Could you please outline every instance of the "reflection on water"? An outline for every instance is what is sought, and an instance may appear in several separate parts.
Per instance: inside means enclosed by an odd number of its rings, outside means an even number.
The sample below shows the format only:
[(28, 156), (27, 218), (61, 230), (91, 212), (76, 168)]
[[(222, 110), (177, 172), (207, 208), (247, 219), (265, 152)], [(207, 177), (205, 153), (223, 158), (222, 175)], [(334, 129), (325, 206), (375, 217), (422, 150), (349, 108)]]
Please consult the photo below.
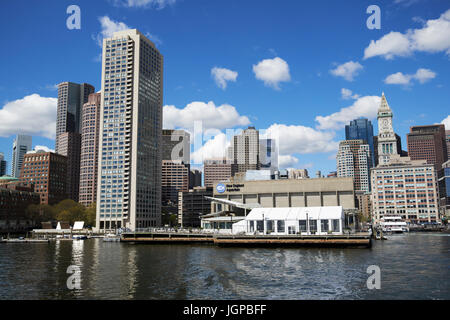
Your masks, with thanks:
[[(447, 275), (450, 267), (450, 237), (446, 234), (409, 234), (399, 236), (393, 236), (387, 241), (375, 241), (372, 249), (292, 248), (287, 249), (249, 248), (218, 248), (213, 246), (165, 245), (137, 245), (107, 242), (97, 239), (82, 241), (55, 241), (48, 244), (0, 244), (0, 299), (450, 299), (450, 280)], [(71, 264), (81, 267), (81, 290), (69, 290), (66, 285), (67, 269)], [(369, 265), (378, 265), (381, 269), (381, 290), (368, 290), (366, 286), (368, 275), (366, 271)]]

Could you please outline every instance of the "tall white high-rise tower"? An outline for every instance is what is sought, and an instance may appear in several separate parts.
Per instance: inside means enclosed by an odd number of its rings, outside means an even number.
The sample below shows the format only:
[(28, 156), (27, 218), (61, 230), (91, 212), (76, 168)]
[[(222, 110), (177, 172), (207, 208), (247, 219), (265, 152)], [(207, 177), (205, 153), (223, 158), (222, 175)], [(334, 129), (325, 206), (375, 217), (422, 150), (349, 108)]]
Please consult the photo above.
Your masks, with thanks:
[(259, 131), (254, 128), (256, 127), (249, 127), (244, 130), (238, 135), (233, 136), (230, 147), (228, 149), (228, 157), (232, 162), (233, 167), (232, 172), (233, 175), (238, 172), (240, 173), (244, 173), (248, 170), (259, 170), (261, 166), (260, 161), (260, 148)]
[(159, 226), (161, 222), (161, 174), (163, 75), (163, 57), (152, 42), (136, 29), (115, 32), (110, 38), (103, 39), (102, 77), (98, 181), (97, 200), (97, 228), (104, 230), (126, 227), (132, 230), (149, 227)]

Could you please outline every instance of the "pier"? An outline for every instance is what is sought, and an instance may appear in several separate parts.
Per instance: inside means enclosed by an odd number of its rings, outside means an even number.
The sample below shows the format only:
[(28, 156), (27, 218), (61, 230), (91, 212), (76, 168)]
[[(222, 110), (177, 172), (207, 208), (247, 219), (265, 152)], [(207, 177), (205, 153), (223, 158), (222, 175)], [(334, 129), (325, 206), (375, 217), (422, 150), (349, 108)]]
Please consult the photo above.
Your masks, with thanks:
[(213, 234), (203, 233), (189, 233), (167, 232), (137, 232), (135, 233), (123, 233), (121, 237), (121, 242), (146, 243), (160, 243), (158, 244), (167, 243), (183, 243), (187, 244), (196, 243), (205, 243), (214, 244), (214, 238)]
[(49, 242), (48, 238), (47, 240), (43, 239), (31, 239), (27, 238), (29, 239), (0, 239), (0, 243), (47, 243)]
[(121, 238), (121, 242), (128, 243), (168, 244), (197, 244), (201, 243), (205, 244), (216, 245), (220, 247), (228, 247), (232, 246), (237, 247), (311, 247), (362, 247), (367, 248), (371, 247), (371, 236), (367, 233), (363, 233), (343, 235), (280, 235), (276, 236), (264, 235), (241, 235), (223, 234), (201, 233), (181, 233), (169, 232), (165, 233), (159, 232), (141, 232), (137, 233), (124, 233)]

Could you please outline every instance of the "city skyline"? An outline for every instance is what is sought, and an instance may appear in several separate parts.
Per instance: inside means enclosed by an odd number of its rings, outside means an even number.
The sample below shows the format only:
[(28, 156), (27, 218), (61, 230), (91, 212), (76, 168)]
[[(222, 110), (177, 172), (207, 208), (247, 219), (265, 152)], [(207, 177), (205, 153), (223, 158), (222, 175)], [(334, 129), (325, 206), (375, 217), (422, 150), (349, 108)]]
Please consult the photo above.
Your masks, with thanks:
[[(29, 81), (13, 76), (7, 82), (0, 82), (0, 95), (4, 102), (0, 107), (0, 115), (13, 113), (20, 106), (29, 106), (28, 113), (39, 107), (41, 120), (52, 119), (56, 122), (56, 92), (54, 84), (66, 81), (91, 84), (100, 89), (99, 40), (110, 31), (126, 28), (138, 28), (151, 39), (167, 58), (164, 88), (164, 129), (192, 129), (194, 120), (202, 120), (204, 129), (218, 128), (221, 133), (204, 145), (208, 159), (225, 146), (224, 130), (228, 128), (278, 128), (280, 132), (280, 168), (307, 168), (311, 173), (320, 170), (325, 174), (335, 170), (335, 158), (339, 141), (345, 138), (344, 126), (361, 115), (373, 122), (375, 133), (379, 130), (375, 123), (380, 94), (384, 90), (395, 115), (395, 132), (401, 136), (406, 151), (406, 136), (410, 126), (439, 123), (448, 118), (448, 103), (450, 95), (445, 88), (449, 75), (445, 43), (438, 47), (429, 44), (416, 50), (391, 52), (383, 46), (393, 31), (405, 35), (407, 30), (432, 32), (431, 25), (438, 24), (445, 28), (449, 12), (444, 2), (434, 1), (429, 4), (418, 2), (408, 6), (396, 5), (386, 1), (379, 3), (382, 13), (381, 30), (369, 30), (365, 25), (367, 4), (359, 4), (351, 9), (328, 3), (336, 18), (319, 10), (320, 3), (303, 6), (286, 1), (282, 9), (274, 13), (274, 21), (278, 22), (265, 41), (260, 34), (268, 31), (266, 27), (256, 23), (260, 30), (247, 29), (248, 35), (240, 35), (237, 28), (246, 26), (244, 15), (251, 15), (252, 5), (240, 4), (241, 13), (235, 15), (236, 27), (223, 29), (210, 22), (188, 23), (190, 15), (213, 17), (219, 13), (231, 13), (223, 3), (209, 4), (205, 2), (201, 12), (193, 12), (186, 1), (177, 1), (158, 10), (154, 7), (142, 8), (142, 13), (135, 8), (117, 7), (111, 4), (87, 6), (87, 2), (80, 1), (82, 20), (81, 30), (68, 30), (62, 22), (59, 28), (51, 22), (35, 29), (53, 27), (55, 33), (64, 36), (63, 42), (72, 41), (76, 49), (63, 60), (55, 58), (49, 72), (42, 76), (42, 68), (31, 67)], [(32, 134), (34, 145), (45, 145), (54, 150), (54, 128), (48, 128), (53, 123), (42, 123), (39, 128), (32, 124), (27, 127), (8, 118), (0, 126), (0, 149), (8, 163), (7, 173), (11, 171), (11, 146), (14, 135), (18, 133)], [(355, 36), (351, 41), (340, 37), (333, 39), (326, 32), (333, 25), (335, 35), (350, 28), (355, 28)], [(189, 53), (180, 54), (178, 41), (186, 36), (187, 31), (191, 32), (192, 48)], [(320, 29), (316, 41), (303, 46), (302, 41), (309, 38), (304, 25)], [(61, 21), (65, 22), (67, 3), (61, 3), (50, 10), (49, 14), (60, 15)], [(169, 22), (175, 19), (187, 23), (189, 30), (175, 32)], [(293, 15), (287, 11), (296, 12), (302, 19), (291, 24), (282, 21), (281, 15)], [(222, 53), (221, 38), (236, 49), (229, 57)], [(66, 53), (65, 49), (55, 43), (49, 58)], [(40, 8), (31, 3), (35, 17), (30, 16), (29, 24), (39, 21)], [(20, 71), (22, 67), (14, 56), (5, 70), (13, 66)], [(326, 52), (326, 46), (349, 47), (339, 52)], [(320, 24), (307, 16), (306, 12), (316, 15), (321, 14)], [(142, 19), (150, 14), (155, 22), (150, 24)], [(198, 150), (192, 150), (191, 159), (198, 159)], [(201, 34), (204, 28), (213, 25), (214, 29)], [(262, 18), (271, 11), (261, 9)], [(293, 37), (298, 38), (299, 45), (290, 41)], [(212, 49), (202, 52), (206, 48), (205, 39)], [(250, 35), (256, 40), (244, 43)], [(17, 4), (6, 4), (12, 11)], [(37, 83), (35, 77), (38, 72), (41, 77)], [(427, 107), (433, 97), (433, 108)], [(279, 72), (276, 78), (270, 70)], [(270, 2), (262, 2), (265, 9)], [(318, 57), (313, 52), (322, 52)]]
[[(151, 310), (162, 311), (166, 318), (280, 318), (281, 311), (298, 314), (298, 301), (334, 301), (330, 313), (336, 314), (335, 301), (433, 301), (450, 299), (450, 279), (442, 273), (450, 266), (450, 0), (318, 0), (314, 1), (280, 0), (239, 1), (235, 0), (27, 0), (2, 2), (0, 13), (0, 34), (7, 50), (0, 50), (0, 195), (0, 300), (67, 300), (156, 301)], [(120, 308), (121, 313), (130, 315), (129, 308)]]

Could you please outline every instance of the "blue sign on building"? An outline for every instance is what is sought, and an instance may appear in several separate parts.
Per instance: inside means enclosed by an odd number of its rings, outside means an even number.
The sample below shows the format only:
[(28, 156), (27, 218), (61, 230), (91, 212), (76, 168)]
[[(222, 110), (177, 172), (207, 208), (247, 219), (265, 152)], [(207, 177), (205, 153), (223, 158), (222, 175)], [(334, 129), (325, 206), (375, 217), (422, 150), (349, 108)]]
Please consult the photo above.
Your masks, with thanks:
[(224, 193), (226, 190), (226, 186), (224, 184), (220, 183), (216, 186), (216, 188), (217, 192), (220, 193)]

